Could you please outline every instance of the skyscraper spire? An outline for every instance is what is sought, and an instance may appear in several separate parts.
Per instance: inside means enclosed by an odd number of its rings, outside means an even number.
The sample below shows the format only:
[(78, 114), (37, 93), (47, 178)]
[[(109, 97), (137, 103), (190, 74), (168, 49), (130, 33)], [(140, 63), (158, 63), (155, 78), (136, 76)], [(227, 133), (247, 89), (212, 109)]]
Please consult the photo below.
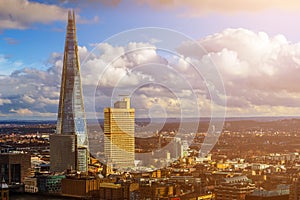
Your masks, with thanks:
[[(86, 150), (86, 154), (88, 155), (88, 138), (83, 98), (80, 71), (80, 65), (78, 51), (78, 47), (76, 35), (75, 12), (73, 11), (68, 11), (68, 20), (65, 44), (64, 53), (64, 57), (62, 74), (60, 96), (58, 112), (57, 127), (57, 134), (66, 136), (67, 135), (71, 136), (75, 136), (75, 155), (76, 169), (79, 171), (83, 171), (87, 170), (87, 164), (88, 156), (84, 158), (82, 153), (84, 148)], [(69, 139), (72, 137), (64, 137)]]
[(61, 88), (58, 115), (57, 134), (76, 134), (78, 137), (78, 145), (88, 145), (88, 140), (87, 136), (86, 123), (82, 90), (80, 72), (80, 65), (78, 51), (78, 47), (76, 35), (75, 13), (70, 11), (68, 13), (68, 21), (66, 37), (64, 54), (64, 58), (62, 76)]

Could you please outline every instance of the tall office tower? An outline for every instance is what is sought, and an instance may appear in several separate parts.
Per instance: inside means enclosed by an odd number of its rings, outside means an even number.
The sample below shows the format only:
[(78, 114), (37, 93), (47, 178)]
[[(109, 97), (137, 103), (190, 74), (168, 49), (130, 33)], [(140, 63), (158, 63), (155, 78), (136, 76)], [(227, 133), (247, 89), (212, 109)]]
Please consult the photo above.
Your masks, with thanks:
[(126, 97), (121, 100), (122, 101), (118, 101), (114, 104), (114, 108), (104, 108), (104, 151), (108, 164), (112, 164), (113, 167), (119, 169), (124, 169), (129, 168), (134, 166), (135, 152), (134, 154), (135, 148), (134, 130), (135, 118), (135, 110), (132, 108), (130, 108), (130, 99)]
[(79, 60), (76, 33), (75, 15), (74, 12), (69, 11), (64, 53), (64, 58), (61, 84), (60, 97), (57, 124), (57, 134), (51, 135), (50, 140), (50, 153), (51, 171), (63, 171), (67, 169), (74, 169), (81, 172), (88, 172), (89, 151), (88, 138), (82, 91), (80, 72), (80, 64)]
[(177, 137), (176, 137), (169, 143), (168, 148), (168, 149), (171, 155), (171, 158), (178, 159), (178, 158), (182, 158), (184, 155), (183, 147), (181, 138)]

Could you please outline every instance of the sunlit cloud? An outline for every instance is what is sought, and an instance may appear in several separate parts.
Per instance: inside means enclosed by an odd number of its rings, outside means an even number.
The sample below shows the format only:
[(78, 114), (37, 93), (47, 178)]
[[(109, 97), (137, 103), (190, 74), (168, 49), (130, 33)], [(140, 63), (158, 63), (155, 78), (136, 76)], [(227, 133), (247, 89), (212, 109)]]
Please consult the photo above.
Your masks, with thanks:
[(46, 24), (55, 21), (62, 21), (66, 19), (67, 10), (58, 6), (54, 5), (50, 5), (36, 2), (32, 2), (27, 0), (10, 0), (8, 1), (4, 0), (0, 0), (0, 29), (25, 29), (29, 27), (35, 23), (41, 23)]
[(244, 1), (236, 0), (221, 1), (217, 0), (188, 0), (184, 1), (178, 0), (135, 0), (139, 4), (147, 4), (156, 8), (167, 8), (185, 10), (183, 13), (184, 16), (201, 16), (206, 15), (212, 13), (219, 13), (232, 14), (242, 12), (256, 12), (273, 9), (278, 10), (299, 11), (300, 7), (300, 2), (296, 0), (290, 0), (286, 1), (276, 0), (272, 1), (266, 0), (242, 0)]
[(87, 0), (83, 1), (79, 0), (48, 0), (53, 3), (53, 2), (63, 4), (74, 4), (78, 6), (89, 6), (97, 4), (99, 4), (99, 3), (103, 5), (110, 6), (115, 6), (119, 4), (122, 0)]
[(300, 43), (294, 44), (290, 42), (282, 35), (278, 35), (271, 37), (262, 32), (257, 33), (244, 29), (227, 29), (221, 32), (211, 35), (201, 40), (200, 43), (204, 48), (208, 50), (208, 54), (201, 58), (208, 56), (212, 59), (220, 71), (224, 80), (227, 97), (227, 108), (230, 114), (237, 113), (243, 114), (248, 112), (257, 115), (261, 112), (267, 115), (290, 115), (296, 115), (298, 111), (296, 111), (300, 104), (300, 95), (299, 80), (296, 75), (300, 73), (300, 64), (298, 61), (300, 57)]
[[(175, 58), (165, 58), (164, 55), (159, 54), (155, 43), (141, 43), (131, 42), (123, 46), (114, 46), (108, 43), (95, 44), (93, 52), (87, 46), (79, 46), (79, 54), (81, 61), (81, 71), (85, 104), (87, 113), (102, 113), (104, 107), (111, 106), (110, 103), (113, 91), (125, 92), (134, 90), (132, 98), (132, 106), (136, 108), (137, 116), (144, 117), (148, 114), (168, 114), (168, 117), (179, 115), (182, 107), (191, 111), (198, 106), (202, 115), (209, 115), (212, 104), (217, 110), (226, 107), (228, 116), (296, 115), (300, 112), (300, 81), (298, 77), (300, 73), (300, 44), (290, 42), (282, 35), (270, 36), (263, 32), (255, 32), (245, 29), (226, 29), (221, 32), (205, 37), (197, 42), (206, 49), (206, 53), (200, 52), (190, 43), (183, 44), (177, 48), (179, 56)], [(52, 53), (46, 66), (50, 66), (46, 71), (37, 69), (25, 68), (15, 70), (8, 74), (2, 73), (0, 80), (0, 115), (15, 116), (37, 116), (56, 117), (63, 61), (63, 53)], [(203, 81), (197, 76), (189, 63), (196, 63), (200, 66), (200, 70), (205, 70), (207, 60), (212, 60), (223, 78), (226, 95), (219, 98), (227, 98), (227, 105), (216, 102), (211, 102), (210, 95)], [(10, 59), (2, 56), (2, 63), (13, 65)], [(183, 84), (187, 79), (193, 90)], [(95, 91), (98, 86), (102, 91)], [(149, 84), (139, 85), (141, 83), (149, 82)]]
[[(26, 0), (10, 0), (8, 1), (4, 0), (0, 0), (0, 30), (11, 29), (17, 29), (21, 30), (31, 28), (35, 24), (47, 24), (58, 21), (64, 22), (67, 18), (68, 8), (66, 8), (54, 3), (58, 3), (53, 0), (52, 4), (48, 4)], [(99, 21), (99, 17), (95, 16), (91, 19), (87, 19), (83, 18), (76, 12), (76, 18), (78, 23), (86, 24), (89, 23), (96, 23)], [(5, 38), (6, 41), (11, 44), (15, 44), (17, 41), (12, 38)], [(55, 31), (59, 28), (54, 28)]]

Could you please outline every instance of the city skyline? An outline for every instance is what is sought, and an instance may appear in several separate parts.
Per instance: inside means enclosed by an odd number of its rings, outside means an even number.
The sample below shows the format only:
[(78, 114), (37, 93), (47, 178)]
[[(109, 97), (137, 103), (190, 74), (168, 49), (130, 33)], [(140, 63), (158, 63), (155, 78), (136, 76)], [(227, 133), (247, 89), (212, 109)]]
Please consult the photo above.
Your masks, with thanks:
[[(59, 97), (62, 63), (64, 30), (67, 10), (72, 8), (76, 10), (78, 21), (79, 54), (82, 64), (83, 87), (86, 103), (89, 118), (94, 117), (94, 112), (100, 113), (114, 101), (111, 91), (116, 88), (108, 77), (121, 80), (120, 92), (143, 80), (153, 80), (157, 83), (164, 78), (160, 73), (153, 70), (148, 74), (144, 71), (133, 72), (130, 63), (138, 65), (150, 63), (161, 65), (169, 64), (175, 68), (177, 77), (183, 74), (189, 77), (191, 73), (187, 64), (191, 57), (202, 66), (206, 58), (211, 59), (215, 64), (224, 83), (225, 93), (218, 93), (216, 99), (226, 99), (227, 103), (216, 101), (210, 102), (208, 89), (198, 88), (197, 76), (191, 79), (192, 91), (184, 87), (175, 89), (176, 83), (167, 78), (171, 84), (165, 86), (149, 84), (132, 93), (133, 97), (132, 101), (138, 117), (178, 117), (182, 112), (176, 108), (181, 106), (189, 112), (193, 107), (191, 101), (198, 101), (201, 116), (210, 116), (211, 112), (208, 107), (213, 106), (217, 110), (227, 108), (227, 117), (268, 116), (297, 116), (300, 111), (300, 91), (297, 76), (300, 64), (300, 32), (297, 27), (300, 5), (297, 1), (276, 2), (258, 1), (246, 2), (242, 5), (233, 0), (227, 5), (214, 1), (210, 4), (200, 1), (167, 1), (163, 3), (156, 1), (94, 1), (87, 3), (76, 1), (39, 1), (13, 0), (8, 2), (0, 1), (1, 40), (0, 61), (0, 115), (2, 119), (56, 119)], [(121, 32), (150, 26), (167, 29), (177, 34), (182, 34), (198, 42), (207, 52), (202, 55), (194, 55), (194, 45), (176, 46), (172, 48), (178, 55), (172, 60), (173, 55), (161, 51), (160, 46), (162, 42), (157, 38), (142, 38), (122, 43), (111, 41)], [(103, 72), (103, 68), (120, 55), (125, 55), (125, 59), (119, 57), (119, 63), (113, 65), (102, 80), (103, 93), (97, 99), (94, 88), (98, 87), (99, 79)], [(147, 47), (135, 55), (126, 56), (126, 52)], [(196, 115), (186, 115), (186, 117), (193, 117)]]

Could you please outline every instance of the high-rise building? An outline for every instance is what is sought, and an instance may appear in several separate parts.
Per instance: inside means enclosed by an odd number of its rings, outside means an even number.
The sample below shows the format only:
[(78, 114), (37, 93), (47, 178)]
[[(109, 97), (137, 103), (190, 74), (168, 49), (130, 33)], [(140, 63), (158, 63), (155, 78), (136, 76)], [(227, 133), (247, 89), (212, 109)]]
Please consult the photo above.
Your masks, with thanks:
[(78, 171), (85, 172), (88, 170), (89, 152), (88, 138), (82, 91), (80, 71), (80, 66), (76, 33), (76, 29), (75, 16), (74, 12), (69, 11), (64, 53), (64, 58), (61, 84), (60, 97), (57, 124), (57, 134), (50, 135), (50, 153), (51, 171), (63, 171), (67, 169), (74, 169)]
[(120, 101), (118, 101), (114, 104), (114, 108), (104, 108), (104, 151), (107, 163), (112, 164), (113, 167), (118, 169), (123, 168), (121, 169), (132, 167), (134, 166), (135, 152), (134, 126), (135, 122), (135, 110), (132, 108), (130, 108), (130, 100), (127, 96)]
[(183, 147), (181, 138), (177, 137), (176, 137), (170, 142), (169, 146), (170, 146), (168, 149), (171, 155), (171, 158), (175, 159), (182, 158), (184, 155)]

